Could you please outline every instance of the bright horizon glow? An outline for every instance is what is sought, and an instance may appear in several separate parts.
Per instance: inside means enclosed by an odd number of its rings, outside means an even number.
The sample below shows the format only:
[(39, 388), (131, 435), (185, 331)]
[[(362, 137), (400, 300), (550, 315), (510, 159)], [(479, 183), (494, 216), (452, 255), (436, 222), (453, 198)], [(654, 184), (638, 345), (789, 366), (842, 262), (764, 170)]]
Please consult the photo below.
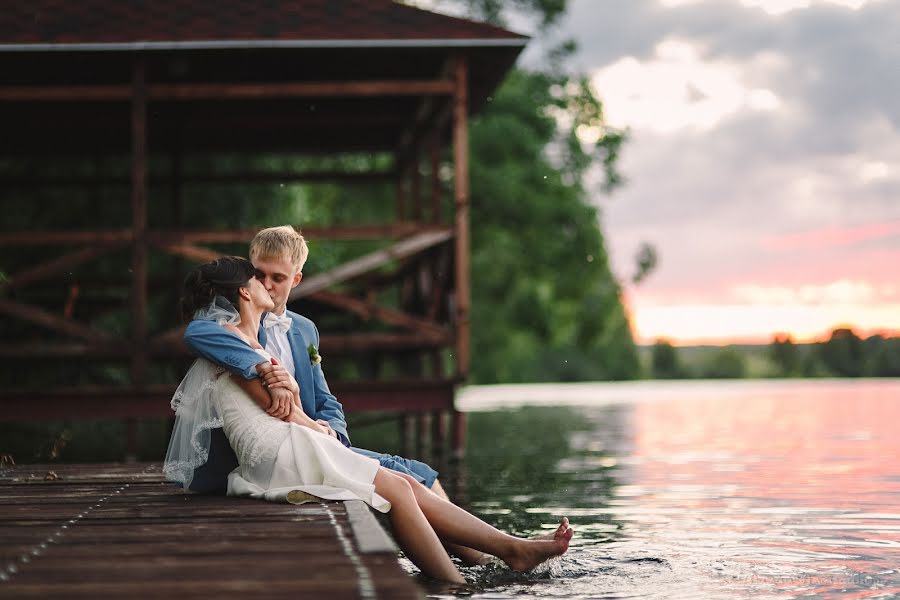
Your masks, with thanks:
[(900, 301), (877, 304), (850, 301), (841, 303), (816, 305), (802, 302), (798, 297), (795, 302), (778, 302), (776, 297), (767, 301), (724, 304), (696, 303), (657, 305), (632, 302), (625, 298), (636, 344), (652, 344), (658, 339), (666, 339), (676, 346), (691, 345), (723, 345), (743, 343), (769, 343), (778, 334), (788, 334), (797, 342), (809, 342), (826, 340), (832, 330), (839, 327), (849, 327), (862, 337), (875, 334), (900, 335)]

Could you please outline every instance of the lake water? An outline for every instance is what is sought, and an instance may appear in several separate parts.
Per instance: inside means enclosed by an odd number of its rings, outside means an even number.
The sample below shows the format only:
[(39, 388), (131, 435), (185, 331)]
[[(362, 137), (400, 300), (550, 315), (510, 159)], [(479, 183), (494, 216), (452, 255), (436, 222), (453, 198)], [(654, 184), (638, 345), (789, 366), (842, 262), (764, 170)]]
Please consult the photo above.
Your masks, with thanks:
[(785, 381), (634, 383), (473, 387), (462, 392), (459, 405), (470, 414), (470, 439), (466, 461), (441, 475), (455, 500), (502, 529), (526, 536), (553, 529), (561, 516), (569, 516), (576, 533), (570, 552), (534, 574), (518, 575), (499, 565), (463, 569), (471, 585), (460, 589), (427, 588), (434, 597), (517, 598), (900, 598), (900, 380)]

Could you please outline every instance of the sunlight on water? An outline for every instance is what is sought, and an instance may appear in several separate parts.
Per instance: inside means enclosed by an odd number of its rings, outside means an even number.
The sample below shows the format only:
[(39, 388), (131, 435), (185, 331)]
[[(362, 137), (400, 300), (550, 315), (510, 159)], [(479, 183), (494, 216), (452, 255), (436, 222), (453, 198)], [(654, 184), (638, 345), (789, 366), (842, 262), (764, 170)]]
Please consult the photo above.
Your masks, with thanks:
[(466, 389), (459, 402), (471, 414), (469, 456), (459, 470), (445, 474), (455, 498), (488, 521), (523, 536), (553, 529), (562, 515), (570, 517), (577, 532), (569, 553), (534, 574), (518, 575), (499, 565), (463, 569), (471, 586), (449, 594), (488, 598), (532, 597), (587, 598), (891, 598), (900, 596), (900, 469), (900, 380), (716, 382), (495, 386)]

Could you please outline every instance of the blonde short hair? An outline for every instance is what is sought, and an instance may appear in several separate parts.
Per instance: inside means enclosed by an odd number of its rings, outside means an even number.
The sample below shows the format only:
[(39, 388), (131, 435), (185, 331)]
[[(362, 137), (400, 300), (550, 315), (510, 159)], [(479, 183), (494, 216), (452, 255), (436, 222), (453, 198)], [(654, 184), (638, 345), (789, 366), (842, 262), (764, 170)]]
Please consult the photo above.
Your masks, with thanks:
[(298, 271), (301, 272), (307, 259), (309, 250), (305, 240), (301, 233), (289, 225), (263, 229), (256, 234), (250, 245), (250, 257), (252, 261), (257, 258), (268, 259), (277, 259), (287, 256)]

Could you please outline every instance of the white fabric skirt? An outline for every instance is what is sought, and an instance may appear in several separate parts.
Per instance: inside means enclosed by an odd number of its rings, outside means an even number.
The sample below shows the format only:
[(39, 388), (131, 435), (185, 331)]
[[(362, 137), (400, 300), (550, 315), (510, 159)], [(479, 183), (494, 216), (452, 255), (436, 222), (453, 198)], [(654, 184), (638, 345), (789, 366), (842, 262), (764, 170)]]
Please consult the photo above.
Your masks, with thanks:
[(268, 415), (225, 374), (217, 382), (214, 395), (224, 422), (224, 432), (239, 459), (239, 465), (228, 477), (228, 494), (280, 502), (301, 503), (320, 499), (335, 500), (362, 500), (380, 512), (389, 512), (390, 503), (375, 492), (373, 481), (379, 467), (378, 461), (355, 453), (330, 436), (292, 423), (286, 423)]

